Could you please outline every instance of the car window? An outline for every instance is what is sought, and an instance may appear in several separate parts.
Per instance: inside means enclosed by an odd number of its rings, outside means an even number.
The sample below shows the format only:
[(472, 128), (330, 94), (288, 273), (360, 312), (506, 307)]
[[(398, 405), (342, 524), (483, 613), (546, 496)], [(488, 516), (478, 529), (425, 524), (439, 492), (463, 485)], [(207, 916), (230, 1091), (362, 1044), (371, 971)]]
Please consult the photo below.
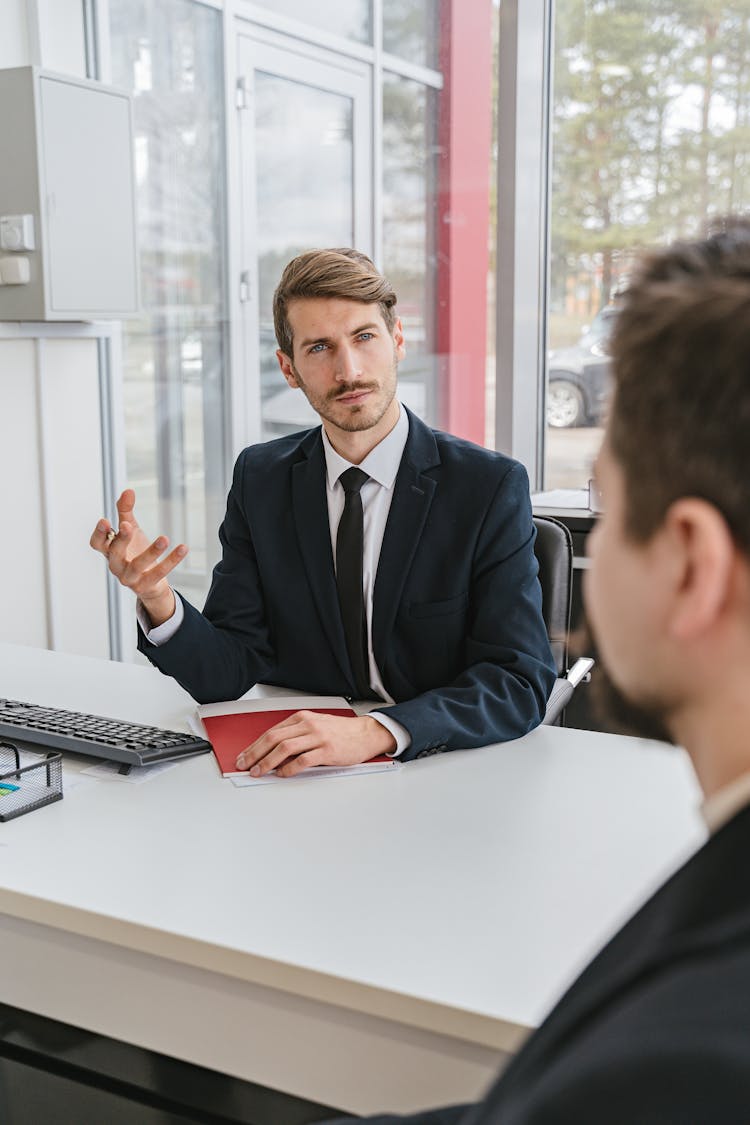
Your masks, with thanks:
[(591, 347), (593, 344), (607, 339), (613, 329), (618, 310), (612, 307), (605, 307), (598, 312), (588, 327), (581, 334), (580, 344)]

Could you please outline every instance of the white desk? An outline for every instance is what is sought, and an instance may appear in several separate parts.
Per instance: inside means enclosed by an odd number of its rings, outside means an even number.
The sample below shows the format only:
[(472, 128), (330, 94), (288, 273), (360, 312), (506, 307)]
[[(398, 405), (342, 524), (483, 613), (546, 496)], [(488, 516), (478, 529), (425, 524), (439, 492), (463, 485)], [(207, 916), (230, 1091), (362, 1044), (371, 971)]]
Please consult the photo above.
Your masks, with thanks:
[[(696, 784), (682, 752), (617, 737), (542, 727), (516, 743), (419, 760), (395, 774), (240, 789), (220, 778), (210, 755), (184, 761), (141, 785), (80, 778), (56, 804), (0, 826), (0, 939), (3, 951), (0, 1001), (267, 1086), (353, 1111), (402, 1110), (477, 1096), (496, 1071), (502, 1053), (514, 1050), (590, 955), (655, 884), (703, 839)], [(182, 728), (194, 704), (173, 682), (152, 670), (0, 644), (1, 695)], [(79, 762), (65, 768), (69, 783), (78, 778)]]

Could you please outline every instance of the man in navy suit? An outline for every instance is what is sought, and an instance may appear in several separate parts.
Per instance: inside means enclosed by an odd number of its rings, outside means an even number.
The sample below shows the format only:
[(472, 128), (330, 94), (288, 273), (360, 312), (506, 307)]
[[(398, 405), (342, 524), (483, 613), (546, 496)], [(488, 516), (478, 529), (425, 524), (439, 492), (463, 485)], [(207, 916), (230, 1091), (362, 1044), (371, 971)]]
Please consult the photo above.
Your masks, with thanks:
[(404, 1118), (390, 1115), (366, 1119), (372, 1125), (631, 1125), (739, 1125), (750, 1120), (750, 537), (750, 223), (730, 220), (705, 242), (678, 244), (646, 261), (626, 294), (612, 343), (615, 396), (596, 472), (606, 510), (592, 536), (585, 592), (588, 615), (612, 683), (609, 694), (631, 729), (675, 741), (687, 748), (705, 797), (703, 813), (710, 836), (707, 842), (637, 913), (590, 964), (478, 1105), (446, 1108)]
[[(431, 429), (403, 407), (396, 396), (398, 363), (406, 351), (402, 326), (395, 312), (396, 294), (367, 257), (350, 249), (303, 253), (287, 265), (273, 300), (279, 364), (289, 386), (300, 389), (320, 416), (322, 427), (245, 449), (237, 461), (220, 538), (223, 552), (202, 614), (172, 590), (167, 577), (187, 552), (182, 543), (170, 551), (163, 535), (151, 543), (136, 523), (132, 489), (118, 500), (119, 531), (101, 519), (90, 544), (107, 556), (111, 572), (138, 595), (139, 649), (201, 702), (237, 698), (258, 681), (321, 694), (368, 698), (378, 704), (368, 716), (352, 719), (301, 711), (268, 732), (241, 754), (237, 765), (259, 775), (273, 769), (286, 776), (316, 764), (354, 764), (386, 752), (403, 758), (517, 738), (541, 722), (555, 673), (542, 615), (527, 474), (519, 462)], [(358, 525), (357, 576), (349, 580), (351, 554), (338, 556)]]

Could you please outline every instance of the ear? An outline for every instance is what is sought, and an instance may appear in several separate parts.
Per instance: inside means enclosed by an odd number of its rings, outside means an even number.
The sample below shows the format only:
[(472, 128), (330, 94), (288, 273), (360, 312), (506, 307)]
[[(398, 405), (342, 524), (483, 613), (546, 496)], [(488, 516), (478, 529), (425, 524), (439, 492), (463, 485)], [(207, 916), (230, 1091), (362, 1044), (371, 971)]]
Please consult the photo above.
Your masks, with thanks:
[(673, 503), (668, 510), (663, 527), (667, 545), (676, 563), (672, 610), (670, 614), (670, 631), (676, 640), (695, 641), (718, 622), (732, 595), (732, 581), (736, 556), (736, 548), (729, 527), (718, 509), (708, 502), (697, 498), (685, 498)]
[(393, 337), (396, 349), (396, 356), (399, 361), (405, 357), (406, 351), (405, 339), (401, 319), (397, 317), (394, 324)]
[(278, 348), (276, 355), (281, 370), (289, 386), (295, 389), (299, 387), (298, 382), (294, 373), (294, 369), (293, 360)]

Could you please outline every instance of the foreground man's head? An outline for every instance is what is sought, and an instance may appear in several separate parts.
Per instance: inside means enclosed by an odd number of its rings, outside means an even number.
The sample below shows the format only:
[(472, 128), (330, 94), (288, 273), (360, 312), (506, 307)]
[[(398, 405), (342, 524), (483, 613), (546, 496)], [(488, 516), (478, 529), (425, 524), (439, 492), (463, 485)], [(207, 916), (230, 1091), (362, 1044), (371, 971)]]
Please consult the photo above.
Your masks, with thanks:
[(585, 588), (587, 611), (604, 666), (645, 733), (667, 736), (688, 747), (704, 790), (709, 794), (750, 768), (750, 744), (741, 718), (750, 706), (750, 514), (748, 474), (750, 423), (750, 222), (727, 219), (721, 229), (703, 242), (679, 243), (646, 259), (629, 285), (612, 343), (614, 390), (611, 412), (596, 470), (605, 510), (590, 540), (591, 565)]

